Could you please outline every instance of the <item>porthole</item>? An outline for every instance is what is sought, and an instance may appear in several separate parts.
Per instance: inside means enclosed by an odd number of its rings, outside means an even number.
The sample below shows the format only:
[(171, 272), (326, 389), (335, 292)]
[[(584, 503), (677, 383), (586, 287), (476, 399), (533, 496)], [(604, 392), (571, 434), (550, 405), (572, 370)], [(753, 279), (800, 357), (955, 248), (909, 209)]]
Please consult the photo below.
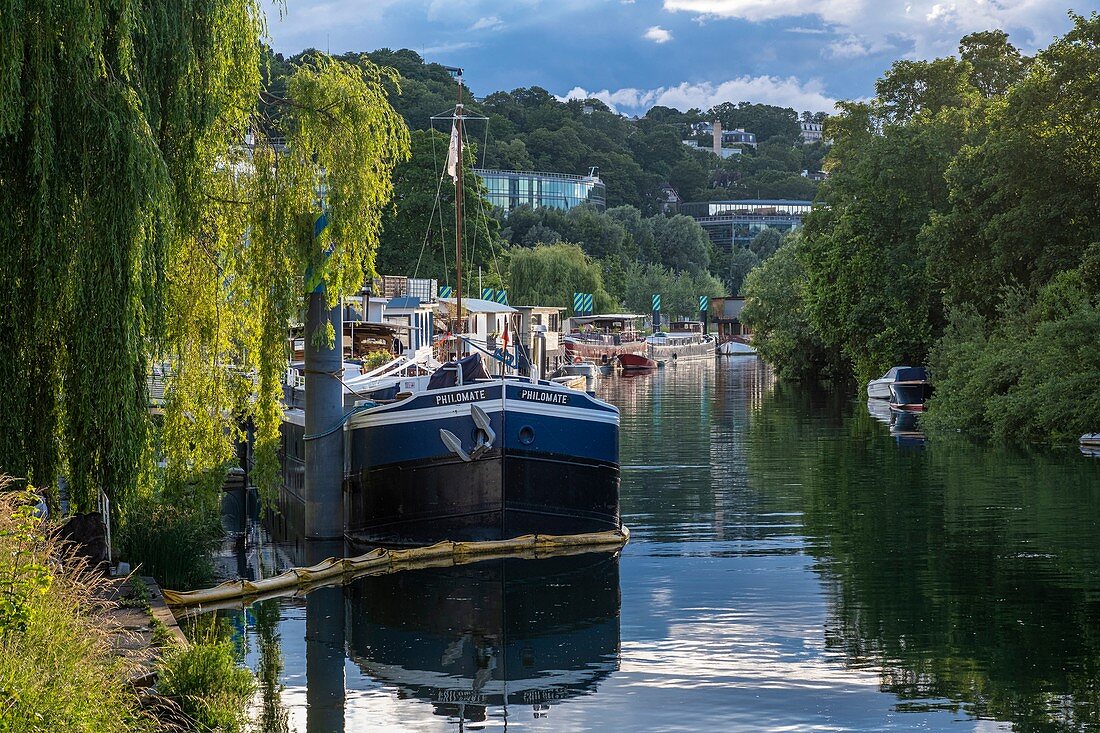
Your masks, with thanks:
[(533, 443), (535, 435), (532, 427), (528, 426), (523, 426), (519, 432), (519, 439), (522, 444), (526, 445), (530, 445)]

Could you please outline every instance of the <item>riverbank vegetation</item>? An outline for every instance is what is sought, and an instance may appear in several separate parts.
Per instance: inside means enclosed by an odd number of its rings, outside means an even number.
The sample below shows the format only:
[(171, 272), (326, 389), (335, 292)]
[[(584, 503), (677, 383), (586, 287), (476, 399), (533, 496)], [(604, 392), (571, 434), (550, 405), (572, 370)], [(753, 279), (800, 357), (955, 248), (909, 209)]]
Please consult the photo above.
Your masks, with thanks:
[[(104, 600), (107, 580), (61, 542), (51, 537), (51, 528), (35, 515), (36, 496), (27, 490), (0, 494), (0, 730), (11, 733), (49, 731), (95, 731), (99, 733), (142, 733), (162, 729), (206, 731), (244, 731), (247, 703), (254, 687), (251, 673), (239, 666), (232, 646), (222, 638), (200, 633), (188, 647), (166, 646), (156, 667), (160, 681), (156, 695), (142, 695), (129, 681), (138, 669), (115, 651), (103, 614), (110, 604)], [(0, 489), (9, 490), (13, 480), (3, 476)], [(155, 634), (162, 643), (175, 643)]]
[(926, 61), (898, 61), (876, 84), (876, 97), (866, 102), (844, 102), (826, 124), (826, 136), (834, 141), (825, 164), (831, 175), (818, 196), (824, 206), (808, 217), (803, 231), (748, 277), (746, 321), (755, 328), (761, 350), (786, 377), (854, 377), (860, 384), (896, 364), (930, 364), (936, 391), (930, 403), (926, 426), (1009, 439), (1058, 440), (1100, 427), (1100, 400), (1094, 387), (1100, 377), (1100, 292), (1096, 275), (1100, 237), (1100, 153), (1095, 136), (1100, 88), (1100, 15), (1073, 16), (1074, 29), (1031, 58), (1023, 57), (1000, 30), (971, 34), (961, 40), (958, 56)]

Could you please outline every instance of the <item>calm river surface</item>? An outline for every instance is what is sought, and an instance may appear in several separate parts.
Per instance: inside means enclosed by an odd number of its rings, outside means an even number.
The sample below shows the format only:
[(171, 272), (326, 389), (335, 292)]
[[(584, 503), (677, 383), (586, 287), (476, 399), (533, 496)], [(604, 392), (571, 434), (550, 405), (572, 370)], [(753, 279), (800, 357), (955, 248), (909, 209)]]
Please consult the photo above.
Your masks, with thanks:
[(1036, 454), (934, 443), (875, 418), (862, 400), (773, 383), (767, 368), (755, 358), (669, 368), (647, 376), (605, 379), (599, 391), (622, 410), (622, 515), (633, 536), (621, 555), (508, 561), (366, 579), (301, 598), (266, 601), (232, 617), (246, 662), (262, 680), (254, 713), (266, 729), (315, 733), (374, 730), (721, 731), (1037, 731), (1100, 730), (1100, 462), (1071, 451)]

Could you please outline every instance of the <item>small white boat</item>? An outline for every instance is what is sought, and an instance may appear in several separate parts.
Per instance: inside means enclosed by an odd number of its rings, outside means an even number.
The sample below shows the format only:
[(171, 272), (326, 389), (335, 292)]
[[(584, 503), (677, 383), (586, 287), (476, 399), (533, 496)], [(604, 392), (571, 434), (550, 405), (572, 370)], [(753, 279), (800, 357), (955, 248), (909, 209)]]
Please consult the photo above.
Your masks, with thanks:
[(550, 380), (582, 391), (595, 392), (596, 382), (601, 372), (600, 367), (590, 362), (580, 361), (564, 364), (548, 376)]
[(717, 350), (718, 355), (723, 356), (748, 355), (754, 355), (758, 352), (750, 345), (741, 341), (733, 340), (722, 342), (718, 345)]
[(1089, 433), (1081, 436), (1079, 440), (1079, 446), (1081, 453), (1087, 456), (1092, 457), (1100, 458), (1100, 433)]

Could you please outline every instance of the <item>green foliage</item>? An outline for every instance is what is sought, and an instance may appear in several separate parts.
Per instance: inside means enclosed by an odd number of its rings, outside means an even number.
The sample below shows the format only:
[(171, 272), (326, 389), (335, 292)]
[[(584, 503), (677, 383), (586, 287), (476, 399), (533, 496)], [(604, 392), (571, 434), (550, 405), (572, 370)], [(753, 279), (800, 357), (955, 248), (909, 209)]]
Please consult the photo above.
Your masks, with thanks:
[(363, 362), (362, 366), (363, 372), (369, 372), (387, 363), (393, 359), (393, 355), (386, 351), (374, 351), (367, 355)]
[(658, 216), (649, 220), (657, 251), (664, 266), (677, 271), (685, 271), (697, 276), (707, 271), (710, 263), (710, 241), (706, 233), (694, 219), (685, 215), (677, 215), (669, 217)]
[(615, 308), (615, 302), (605, 290), (599, 265), (588, 258), (580, 247), (574, 244), (558, 243), (514, 250), (511, 254), (508, 267), (509, 299), (516, 303), (530, 303), (571, 309), (575, 292), (593, 293), (595, 312), (606, 312)]
[(741, 315), (742, 321), (751, 328), (753, 344), (762, 358), (771, 363), (780, 379), (814, 381), (842, 377), (844, 372), (838, 367), (836, 354), (825, 348), (809, 320), (805, 295), (809, 282), (800, 254), (803, 243), (801, 237), (792, 236), (768, 259), (748, 274), (742, 291), (747, 300)]
[[(601, 271), (601, 290), (605, 290), (606, 300), (597, 295), (596, 311), (614, 308), (623, 303), (640, 312), (648, 312), (649, 300), (654, 292), (667, 292), (682, 316), (693, 313), (692, 299), (704, 294), (714, 296), (724, 294), (726, 289), (710, 273), (712, 245), (704, 230), (691, 218), (683, 215), (644, 217), (639, 210), (629, 206), (615, 207), (605, 213), (584, 205), (567, 211), (548, 208), (533, 209), (522, 207), (510, 212), (503, 235), (519, 246), (510, 251), (512, 278), (517, 273), (525, 273), (529, 263), (536, 260), (547, 268), (537, 270), (537, 277), (554, 279), (559, 276), (549, 266), (548, 253), (567, 251), (545, 248), (533, 261), (523, 247), (561, 242), (576, 242), (584, 253)], [(536, 288), (510, 280), (512, 289), (532, 296), (540, 292), (553, 292), (555, 299), (546, 303), (570, 306), (573, 291), (552, 284)], [(576, 264), (576, 256), (569, 256), (564, 260)], [(576, 292), (596, 292), (579, 287)], [(642, 293), (653, 286), (659, 289)], [(561, 301), (557, 294), (568, 296)]]
[[(258, 40), (264, 17), (256, 3), (221, 0), (155, 1), (139, 5), (17, 4), (5, 8), (0, 57), (0, 269), (9, 285), (0, 300), (5, 332), (0, 372), (13, 386), (0, 399), (14, 423), (0, 441), (0, 466), (52, 487), (64, 457), (71, 499), (78, 509), (90, 509), (103, 489), (122, 507), (138, 483), (138, 465), (147, 450), (145, 378), (148, 347), (164, 339), (169, 262), (187, 238), (185, 233), (202, 207), (199, 182), (220, 150), (239, 137), (258, 85)], [(37, 405), (33, 420), (17, 416), (27, 403)]]
[(708, 118), (716, 117), (721, 121), (724, 131), (741, 128), (754, 133), (759, 142), (769, 141), (778, 137), (792, 145), (798, 140), (800, 132), (799, 117), (795, 110), (771, 105), (742, 102), (738, 103), (724, 102), (713, 108), (708, 114)]
[(674, 272), (655, 264), (644, 265), (634, 262), (627, 268), (623, 303), (628, 310), (635, 313), (650, 313), (653, 294), (662, 294), (662, 313), (674, 317), (698, 318), (698, 296), (719, 297), (727, 294), (724, 285), (706, 271), (693, 276), (690, 272)]
[(783, 243), (785, 234), (775, 229), (767, 228), (758, 233), (750, 243), (748, 248), (761, 260), (765, 260), (776, 252)]
[[(655, 107), (639, 120), (627, 119), (596, 99), (561, 101), (540, 86), (488, 93), (481, 101), (467, 100), (467, 108), (471, 115), (487, 117), (490, 143), (482, 153), (478, 165), (509, 170), (539, 170), (584, 174), (594, 165), (606, 185), (609, 206), (632, 205), (648, 215), (659, 213), (662, 184), (671, 184), (685, 200), (707, 199), (715, 182), (714, 173), (719, 164), (711, 154), (686, 147), (681, 142), (691, 136), (690, 124), (720, 118), (725, 128), (744, 127), (764, 143), (771, 143), (771, 154), (759, 156), (760, 170), (782, 170), (780, 179), (754, 181), (746, 185), (744, 198), (781, 193), (795, 199), (816, 190), (816, 184), (798, 176), (804, 157), (799, 148), (799, 118), (796, 110), (746, 102), (722, 104), (708, 111)], [(455, 101), (454, 81), (441, 65), (426, 62), (412, 50), (382, 49), (368, 53), (354, 52), (336, 58), (352, 64), (366, 62), (395, 68), (401, 76), (402, 95), (393, 102), (412, 130), (429, 130), (432, 116), (452, 107)], [(269, 53), (271, 86), (277, 90), (296, 65), (316, 51), (310, 50), (289, 58)], [(281, 111), (265, 103), (262, 108), (269, 117), (278, 117)], [(565, 235), (565, 241), (577, 241)]]
[[(25, 632), (30, 621), (31, 612), (39, 598), (49, 590), (52, 578), (49, 568), (40, 560), (40, 551), (44, 538), (39, 531), (40, 519), (36, 516), (35, 508), (38, 498), (29, 487), (13, 496), (15, 501), (8, 500), (3, 508), (10, 509), (10, 514), (0, 530), (0, 543), (5, 555), (4, 562), (0, 566), (0, 635)], [(6, 482), (0, 482), (1, 490)]]
[(727, 275), (726, 282), (732, 293), (743, 293), (745, 280), (748, 275), (760, 262), (759, 256), (750, 248), (734, 247), (727, 259)]
[[(394, 205), (386, 209), (382, 227), (384, 233), (378, 250), (377, 269), (382, 273), (434, 278), (453, 284), (455, 275), (455, 185), (443, 171), (450, 137), (439, 132), (416, 130), (411, 135), (411, 158), (395, 166), (393, 173)], [(495, 275), (502, 265), (497, 258), (501, 248), (498, 223), (493, 215), (483, 182), (472, 170), (476, 159), (476, 148), (464, 146), (464, 273), (477, 273), (478, 266)]]
[(249, 670), (238, 665), (233, 644), (214, 628), (201, 634), (186, 647), (180, 646), (167, 652), (158, 666), (158, 692), (178, 705), (198, 731), (229, 733), (240, 733), (248, 728), (248, 705), (256, 686), (254, 677)]
[(937, 387), (927, 418), (927, 428), (941, 432), (957, 430), (979, 436), (1011, 441), (1069, 441), (1086, 432), (1093, 432), (1100, 423), (1100, 390), (1095, 389), (1100, 376), (1100, 298), (1087, 292), (1080, 270), (1063, 272), (1040, 290), (1034, 300), (1017, 290), (1004, 292), (1001, 302), (1003, 317), (987, 320), (972, 306), (960, 306), (953, 311), (946, 331), (929, 356)]
[(134, 672), (113, 650), (94, 619), (91, 595), (104, 582), (102, 578), (83, 575), (61, 565), (63, 557), (49, 542), (42, 542), (24, 510), (28, 498), (19, 493), (0, 497), (0, 575), (9, 588), (12, 577), (24, 582), (18, 614), (5, 613), (5, 627), (0, 633), (0, 729), (6, 733), (37, 733), (43, 731), (95, 731), (99, 733), (142, 733), (154, 730), (153, 721), (141, 713), (128, 677)]
[[(860, 382), (895, 364), (931, 362), (937, 391), (925, 422), (929, 427), (1005, 439), (1057, 441), (1094, 428), (1099, 417), (1094, 399), (1097, 279), (1100, 235), (1100, 148), (1095, 133), (1095, 101), (1100, 90), (1100, 14), (1073, 16), (1074, 28), (1032, 59), (1024, 58), (999, 30), (972, 34), (960, 41), (960, 58), (897, 62), (876, 85), (877, 98), (865, 103), (840, 103), (840, 113), (826, 121), (826, 134), (835, 141), (825, 164), (832, 174), (820, 193), (827, 207), (808, 217), (796, 258), (804, 275), (797, 295), (769, 280), (767, 267), (748, 278), (756, 300), (745, 312), (758, 325), (757, 344), (785, 374), (802, 372), (809, 361), (794, 345), (805, 343), (808, 355), (823, 347), (829, 364), (848, 363)], [(797, 301), (797, 325), (780, 326), (775, 308)]]
[[(285, 326), (302, 301), (302, 273), (309, 267), (322, 278), (330, 298), (361, 285), (363, 268), (371, 272), (383, 208), (391, 196), (390, 168), (407, 154), (407, 130), (386, 100), (396, 87), (397, 73), (372, 64), (344, 65), (321, 56), (305, 57), (277, 87), (286, 98), (265, 92), (265, 104), (280, 111), (259, 124), (253, 113), (260, 90), (260, 44), (265, 15), (254, 0), (157, 0), (139, 5), (16, 5), (4, 10), (0, 29), (0, 271), (9, 285), (0, 297), (4, 334), (0, 374), (11, 386), (0, 399), (13, 422), (0, 438), (0, 467), (50, 487), (64, 467), (74, 509), (89, 510), (104, 490), (121, 516), (152, 471), (151, 444), (159, 441), (165, 455), (167, 485), (216, 485), (215, 475), (231, 456), (238, 418), (253, 412), (258, 431), (258, 476), (271, 482), (279, 418), (279, 377), (285, 364)], [(164, 365), (169, 375), (163, 433), (150, 436), (145, 382), (152, 360)], [(320, 241), (311, 237), (316, 191), (323, 189), (331, 223)], [(241, 144), (249, 129), (286, 138), (278, 154), (261, 134), (254, 149)], [(28, 404), (36, 405), (33, 419), (22, 417)]]
[(155, 494), (138, 496), (116, 534), (116, 541), (121, 556), (144, 573), (153, 576), (166, 587), (177, 589), (191, 589), (209, 584), (214, 576), (212, 553), (218, 548), (223, 535), (218, 504), (207, 501), (191, 502), (178, 495)]

